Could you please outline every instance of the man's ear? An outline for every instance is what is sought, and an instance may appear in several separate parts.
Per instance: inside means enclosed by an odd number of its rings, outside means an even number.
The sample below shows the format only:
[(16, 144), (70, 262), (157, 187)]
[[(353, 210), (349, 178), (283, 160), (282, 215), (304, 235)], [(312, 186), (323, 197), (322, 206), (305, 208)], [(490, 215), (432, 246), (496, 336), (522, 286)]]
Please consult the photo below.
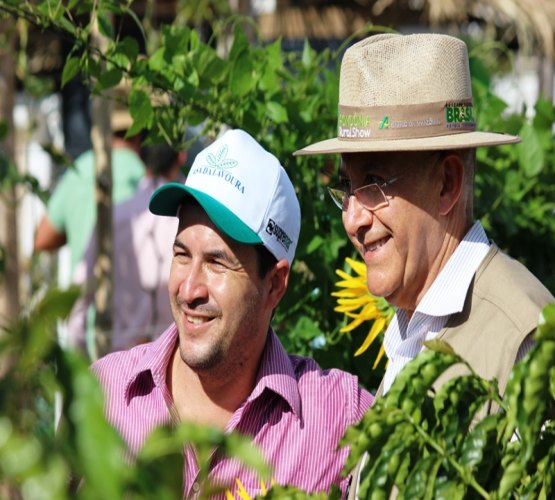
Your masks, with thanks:
[(287, 288), (290, 269), (287, 259), (280, 259), (269, 272), (267, 278), (269, 281), (270, 288), (268, 292), (268, 297), (271, 309), (275, 309), (284, 295)]
[(446, 215), (450, 213), (459, 200), (462, 194), (465, 180), (465, 172), (464, 163), (461, 157), (454, 152), (449, 154), (442, 159), (440, 168), (442, 177), (441, 179), (440, 208), (441, 215)]

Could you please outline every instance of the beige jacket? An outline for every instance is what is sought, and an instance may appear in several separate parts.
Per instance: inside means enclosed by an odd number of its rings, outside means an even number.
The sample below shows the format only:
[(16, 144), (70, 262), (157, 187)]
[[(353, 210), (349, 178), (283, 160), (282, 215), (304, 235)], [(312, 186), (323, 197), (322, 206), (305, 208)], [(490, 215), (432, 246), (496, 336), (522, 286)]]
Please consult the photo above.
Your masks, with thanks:
[[(535, 331), (541, 310), (547, 304), (555, 301), (553, 296), (526, 267), (502, 252), (494, 243), (479, 267), (473, 280), (470, 285), (463, 311), (450, 317), (445, 327), (436, 337), (449, 343), (458, 354), (470, 364), (479, 376), (486, 379), (497, 378), (500, 394), (503, 395), (520, 346), (526, 337)], [(437, 380), (436, 387), (454, 377), (469, 373), (465, 365), (456, 365), (445, 371)], [(492, 404), (480, 412), (479, 418), (498, 410), (497, 405)], [(352, 485), (356, 485), (358, 481), (358, 466), (353, 473)], [(355, 498), (355, 487), (351, 487), (348, 498)], [(377, 392), (376, 397), (383, 395), (383, 381)]]

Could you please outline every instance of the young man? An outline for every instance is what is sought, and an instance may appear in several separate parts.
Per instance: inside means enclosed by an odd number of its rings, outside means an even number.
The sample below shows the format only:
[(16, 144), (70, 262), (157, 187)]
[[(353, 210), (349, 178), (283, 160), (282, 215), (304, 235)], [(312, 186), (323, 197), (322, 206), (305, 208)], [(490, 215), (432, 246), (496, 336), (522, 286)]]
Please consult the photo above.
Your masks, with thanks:
[[(338, 137), (308, 146), (295, 154), (341, 154), (339, 185), (329, 193), (342, 212), (343, 223), (349, 238), (366, 263), (368, 287), (371, 293), (384, 297), (398, 309), (385, 335), (384, 345), (389, 361), (378, 395), (388, 390), (401, 369), (423, 349), (423, 342), (434, 338), (446, 340), (482, 376), (489, 379), (496, 377), (503, 394), (512, 366), (528, 348), (543, 306), (555, 300), (549, 291), (523, 266), (503, 253), (487, 237), (480, 223), (473, 219), (473, 185), (476, 147), (519, 142), (520, 137), (476, 131), (467, 49), (462, 41), (449, 36), (434, 34), (403, 35), (384, 34), (369, 37), (348, 49), (342, 62), (340, 78)], [(454, 375), (463, 372), (461, 368), (450, 373)]]
[[(337, 370), (322, 371), (313, 360), (287, 355), (270, 325), (272, 314), (285, 292), (300, 230), (300, 208), (292, 185), (279, 161), (242, 130), (231, 130), (197, 155), (184, 185), (175, 183), (160, 187), (151, 198), (150, 210), (157, 215), (178, 216), (179, 224), (174, 244), (169, 283), (170, 301), (175, 322), (155, 341), (124, 352), (114, 353), (98, 361), (93, 368), (105, 389), (108, 418), (123, 436), (132, 452), (138, 451), (154, 427), (173, 422), (196, 422), (251, 436), (273, 469), (275, 483), (293, 485), (309, 492), (326, 492), (335, 484), (346, 490), (348, 478), (339, 477), (348, 451), (336, 449), (347, 427), (359, 420), (372, 402), (372, 396), (358, 386), (356, 377)], [(215, 454), (210, 466), (209, 481), (229, 487), (233, 494), (235, 481), (239, 479), (251, 498), (262, 492), (260, 478), (234, 461)], [(192, 448), (184, 451), (183, 496), (193, 499), (200, 489), (197, 479), (199, 467)]]

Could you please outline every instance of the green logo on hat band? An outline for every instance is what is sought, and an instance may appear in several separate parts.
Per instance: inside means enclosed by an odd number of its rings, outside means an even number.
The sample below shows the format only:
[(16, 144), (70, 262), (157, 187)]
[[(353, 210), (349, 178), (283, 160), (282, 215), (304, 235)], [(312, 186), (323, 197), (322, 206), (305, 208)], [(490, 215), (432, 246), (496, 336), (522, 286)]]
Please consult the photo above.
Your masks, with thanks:
[(463, 103), (457, 104), (446, 105), (445, 110), (445, 117), (447, 123), (474, 123), (473, 111), (473, 107), (467, 103)]
[(209, 165), (209, 167), (221, 169), (225, 169), (234, 168), (239, 163), (235, 160), (231, 159), (227, 159), (228, 147), (227, 145), (223, 145), (219, 150), (216, 155), (208, 153), (206, 157), (206, 160)]

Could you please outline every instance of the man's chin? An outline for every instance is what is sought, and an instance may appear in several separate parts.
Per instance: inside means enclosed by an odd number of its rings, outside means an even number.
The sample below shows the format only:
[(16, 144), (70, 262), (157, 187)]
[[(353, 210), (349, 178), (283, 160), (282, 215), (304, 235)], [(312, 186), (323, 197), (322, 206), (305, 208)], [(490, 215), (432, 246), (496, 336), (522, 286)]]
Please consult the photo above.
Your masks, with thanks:
[(187, 351), (187, 347), (183, 348), (180, 348), (180, 353), (182, 361), (192, 370), (196, 372), (200, 372), (212, 370), (220, 363), (221, 357), (218, 352), (202, 353), (195, 353)]

